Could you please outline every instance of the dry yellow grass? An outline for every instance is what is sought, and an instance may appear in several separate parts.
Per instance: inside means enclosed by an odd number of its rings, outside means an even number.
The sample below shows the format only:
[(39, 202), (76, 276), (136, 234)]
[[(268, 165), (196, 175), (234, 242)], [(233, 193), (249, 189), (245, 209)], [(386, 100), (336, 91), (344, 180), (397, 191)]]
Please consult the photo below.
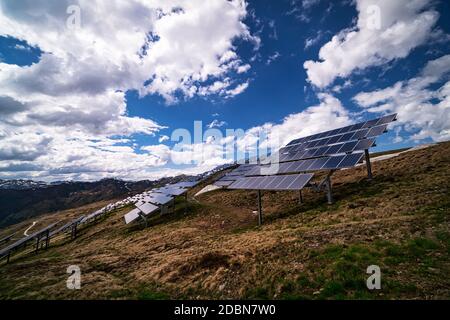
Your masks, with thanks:
[[(119, 298), (329, 298), (449, 298), (449, 252), (450, 240), (449, 219), (450, 143), (443, 143), (433, 147), (408, 153), (373, 164), (374, 180), (368, 183), (364, 167), (337, 172), (333, 178), (335, 205), (327, 205), (323, 194), (307, 190), (304, 195), (305, 203), (299, 207), (296, 193), (264, 192), (265, 224), (260, 228), (256, 227), (256, 196), (254, 192), (236, 191), (215, 191), (190, 200), (190, 212), (185, 216), (181, 204), (175, 215), (153, 219), (148, 228), (125, 226), (122, 220), (128, 208), (117, 211), (96, 225), (85, 229), (75, 241), (56, 244), (47, 251), (35, 256), (19, 257), (12, 264), (0, 267), (0, 298), (98, 299)], [(370, 292), (362, 288), (366, 267), (373, 262), (381, 264), (386, 287), (379, 292)], [(74, 291), (66, 289), (66, 267), (73, 264), (80, 265), (82, 273), (82, 289)], [(97, 204), (46, 216), (40, 220), (42, 224), (62, 218), (74, 217), (105, 204)], [(25, 227), (31, 223), (27, 221), (4, 232)], [(342, 270), (355, 275), (355, 282), (348, 278)], [(190, 198), (198, 191), (199, 187), (190, 193)]]

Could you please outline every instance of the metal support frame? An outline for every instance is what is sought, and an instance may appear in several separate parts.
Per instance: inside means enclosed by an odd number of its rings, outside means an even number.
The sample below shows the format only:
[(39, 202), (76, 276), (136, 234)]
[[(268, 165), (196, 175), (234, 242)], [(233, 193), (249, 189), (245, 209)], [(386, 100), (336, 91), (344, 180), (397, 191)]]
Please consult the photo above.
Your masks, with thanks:
[(309, 184), (309, 187), (313, 188), (313, 190), (317, 192), (322, 192), (320, 191), (325, 190), (328, 204), (333, 204), (332, 188), (331, 177), (335, 171), (336, 170), (330, 170), (326, 177), (319, 183), (317, 184)]
[(35, 253), (37, 253), (39, 249), (40, 239), (40, 235), (38, 235), (36, 239), (36, 246)]
[(331, 181), (331, 177), (329, 174), (326, 179), (327, 198), (327, 200), (328, 204), (333, 204), (332, 188)]
[(50, 239), (50, 232), (48, 229), (46, 232), (46, 233), (45, 249), (47, 249), (49, 247)]
[(367, 170), (368, 175), (368, 179), (371, 180), (373, 179), (372, 171), (370, 159), (370, 155), (368, 149), (365, 149), (365, 159)]
[(77, 229), (78, 223), (76, 223), (72, 225), (71, 232), (71, 239), (75, 239), (77, 236)]
[(261, 226), (263, 222), (262, 204), (262, 197), (261, 190), (259, 190), (257, 191), (258, 205), (258, 225)]
[(145, 227), (146, 229), (148, 226), (148, 221), (146, 217), (144, 215), (140, 214), (139, 215), (142, 219), (143, 221), (144, 219)]
[(304, 201), (303, 200), (302, 190), (299, 190), (299, 204), (303, 204)]

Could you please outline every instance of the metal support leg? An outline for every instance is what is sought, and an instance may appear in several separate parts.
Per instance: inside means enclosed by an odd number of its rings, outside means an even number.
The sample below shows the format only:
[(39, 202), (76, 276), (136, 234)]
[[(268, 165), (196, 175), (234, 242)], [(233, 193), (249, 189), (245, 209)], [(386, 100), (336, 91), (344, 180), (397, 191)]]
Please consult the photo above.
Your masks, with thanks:
[(7, 263), (6, 261), (7, 265), (10, 261), (10, 257), (11, 253), (9, 250), (7, 257)]
[(303, 204), (303, 199), (302, 190), (299, 190), (299, 204)]
[(40, 240), (40, 236), (39, 236), (35, 239), (37, 239), (36, 242), (36, 248), (35, 253), (37, 253), (39, 249)]
[(327, 197), (328, 204), (333, 204), (332, 190), (331, 179), (329, 175), (326, 180)]
[(46, 235), (45, 249), (47, 249), (49, 245), (50, 239), (50, 234), (49, 230), (47, 230)]
[(144, 220), (145, 224), (145, 228), (149, 227), (148, 226), (148, 222), (146, 218), (142, 215), (139, 216)]
[(258, 190), (258, 225), (261, 226), (263, 222), (262, 209), (262, 199), (261, 190)]
[(367, 148), (365, 151), (365, 159), (368, 175), (368, 179), (371, 180), (373, 178), (371, 165), (369, 152)]

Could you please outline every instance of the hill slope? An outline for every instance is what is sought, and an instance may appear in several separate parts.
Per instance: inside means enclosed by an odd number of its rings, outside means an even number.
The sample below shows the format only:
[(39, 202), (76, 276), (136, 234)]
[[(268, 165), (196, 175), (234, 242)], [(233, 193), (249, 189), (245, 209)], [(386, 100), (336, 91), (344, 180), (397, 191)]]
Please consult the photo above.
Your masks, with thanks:
[[(80, 237), (74, 241), (55, 245), (39, 255), (16, 258), (11, 264), (0, 267), (0, 298), (53, 298), (57, 299), (144, 298), (354, 298), (374, 299), (383, 298), (450, 298), (450, 191), (450, 143), (443, 143), (426, 149), (405, 153), (393, 158), (373, 163), (374, 181), (367, 182), (365, 168), (361, 167), (337, 172), (333, 178), (335, 204), (327, 206), (323, 194), (307, 190), (304, 195), (305, 205), (298, 205), (297, 193), (264, 192), (265, 224), (260, 228), (256, 227), (256, 197), (254, 192), (238, 191), (216, 191), (191, 198), (202, 186), (191, 191), (188, 215), (184, 214), (183, 203), (178, 203), (176, 214), (153, 219), (148, 228), (125, 226), (122, 220), (127, 208), (115, 212), (98, 224), (81, 231)], [(77, 291), (66, 290), (66, 267), (76, 264), (80, 266), (82, 274), (82, 289)], [(382, 290), (370, 292), (366, 287), (367, 267), (373, 264), (380, 266), (382, 274)], [(44, 221), (83, 213), (86, 207), (43, 217)], [(30, 220), (3, 231), (22, 230)]]

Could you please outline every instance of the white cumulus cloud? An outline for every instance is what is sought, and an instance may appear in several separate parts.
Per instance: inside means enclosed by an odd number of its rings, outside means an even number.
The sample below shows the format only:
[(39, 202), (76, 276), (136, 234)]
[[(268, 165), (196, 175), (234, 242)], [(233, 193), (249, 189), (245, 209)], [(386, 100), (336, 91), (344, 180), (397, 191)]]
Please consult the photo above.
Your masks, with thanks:
[(398, 113), (398, 123), (410, 134), (412, 140), (421, 140), (429, 138), (435, 141), (441, 141), (450, 140), (450, 83), (449, 79), (450, 69), (450, 55), (445, 55), (437, 59), (428, 62), (422, 71), (415, 77), (404, 81), (400, 81), (389, 87), (371, 92), (362, 92), (356, 95), (354, 99), (359, 105), (369, 112), (377, 113), (382, 112), (394, 112)]
[(320, 49), (318, 61), (307, 60), (304, 64), (309, 80), (312, 84), (320, 88), (328, 87), (338, 77), (345, 78), (356, 70), (362, 70), (371, 66), (378, 66), (390, 61), (406, 57), (416, 47), (423, 44), (433, 33), (433, 28), (439, 16), (437, 12), (431, 8), (432, 0), (356, 0), (356, 5), (358, 12), (358, 16), (356, 25), (341, 31)]

